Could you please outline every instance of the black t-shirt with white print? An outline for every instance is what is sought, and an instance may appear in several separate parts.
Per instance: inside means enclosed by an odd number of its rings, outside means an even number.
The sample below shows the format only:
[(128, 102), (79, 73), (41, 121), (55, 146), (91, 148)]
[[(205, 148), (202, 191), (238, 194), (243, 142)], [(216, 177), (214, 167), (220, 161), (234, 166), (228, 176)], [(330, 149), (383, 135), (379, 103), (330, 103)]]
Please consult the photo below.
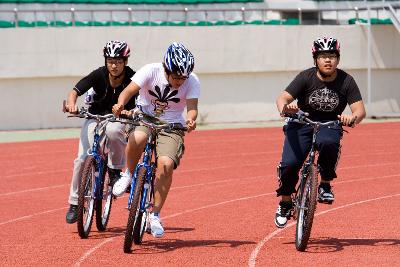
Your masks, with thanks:
[(318, 121), (336, 120), (338, 115), (342, 114), (348, 103), (350, 105), (362, 99), (360, 91), (353, 77), (344, 71), (337, 68), (337, 76), (335, 80), (330, 82), (321, 81), (317, 75), (317, 69), (314, 67), (299, 73), (286, 89), (288, 93), (298, 100), (298, 105), (301, 110), (310, 114), (310, 119)]
[[(126, 66), (125, 69), (125, 74), (124, 78), (122, 82), (118, 87), (114, 88), (110, 85), (107, 67), (103, 66), (91, 72), (90, 74), (83, 78), (75, 85), (74, 89), (80, 97), (91, 88), (95, 91), (94, 100), (90, 105), (89, 109), (89, 113), (103, 115), (112, 113), (112, 106), (118, 102), (118, 98), (123, 89), (131, 82), (131, 78), (135, 73), (130, 67)], [(128, 110), (135, 108), (135, 101), (137, 96), (133, 96), (125, 106), (125, 109)]]

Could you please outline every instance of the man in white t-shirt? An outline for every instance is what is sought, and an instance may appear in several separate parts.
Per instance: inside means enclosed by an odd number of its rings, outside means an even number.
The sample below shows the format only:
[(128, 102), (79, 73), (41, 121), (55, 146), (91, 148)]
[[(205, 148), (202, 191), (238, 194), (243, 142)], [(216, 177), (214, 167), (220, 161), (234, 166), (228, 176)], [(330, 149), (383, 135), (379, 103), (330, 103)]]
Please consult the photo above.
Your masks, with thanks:
[[(131, 78), (131, 82), (119, 96), (118, 103), (113, 106), (113, 114), (119, 115), (130, 98), (139, 92), (137, 106), (148, 115), (159, 118), (170, 123), (180, 123), (188, 128), (188, 133), (196, 128), (196, 120), (198, 113), (198, 100), (200, 93), (200, 82), (196, 75), (192, 73), (194, 66), (194, 58), (190, 51), (180, 43), (173, 43), (168, 48), (163, 63), (156, 63), (145, 65)], [(152, 235), (156, 237), (162, 237), (164, 233), (159, 214), (166, 199), (172, 182), (173, 171), (178, 165), (184, 151), (184, 133), (180, 131), (167, 132), (161, 131), (157, 138), (157, 171), (156, 175), (154, 207), (150, 215), (150, 226)], [(127, 169), (118, 182), (114, 185), (113, 194), (120, 197), (131, 183), (131, 176), (144, 149), (150, 130), (144, 126), (137, 126), (130, 132), (126, 151), (127, 157)], [(182, 116), (185, 108), (187, 109), (186, 119)]]

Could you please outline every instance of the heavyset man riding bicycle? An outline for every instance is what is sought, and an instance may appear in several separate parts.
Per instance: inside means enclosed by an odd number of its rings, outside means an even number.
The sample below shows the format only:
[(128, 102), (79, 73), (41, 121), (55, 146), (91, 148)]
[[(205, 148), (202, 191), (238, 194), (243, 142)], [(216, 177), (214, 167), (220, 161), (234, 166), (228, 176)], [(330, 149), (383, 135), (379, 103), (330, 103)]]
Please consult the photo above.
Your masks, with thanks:
[[(192, 72), (194, 67), (194, 58), (191, 52), (181, 43), (173, 43), (168, 48), (163, 63), (156, 63), (145, 65), (133, 76), (131, 82), (120, 95), (118, 102), (113, 108), (114, 115), (119, 115), (123, 109), (128, 110), (126, 104), (135, 94), (139, 93), (137, 104), (141, 111), (148, 115), (159, 118), (169, 123), (180, 123), (188, 128), (188, 132), (196, 128), (196, 120), (198, 113), (198, 100), (200, 93), (200, 83), (196, 75)], [(157, 135), (157, 167), (155, 188), (154, 205), (153, 209), (149, 216), (151, 232), (154, 237), (163, 237), (164, 229), (160, 220), (160, 212), (167, 197), (172, 181), (173, 170), (178, 166), (184, 151), (184, 132), (175, 130), (170, 132), (163, 130)], [(113, 194), (120, 197), (131, 183), (131, 178), (146, 143), (150, 130), (145, 126), (137, 126), (130, 130), (127, 151), (127, 169), (118, 182), (114, 185)], [(182, 116), (185, 108), (187, 109), (186, 119)]]
[[(276, 100), (278, 110), (282, 116), (286, 113), (295, 113), (300, 110), (309, 113), (310, 120), (321, 121), (340, 120), (344, 126), (361, 123), (366, 114), (360, 91), (352, 76), (337, 67), (340, 60), (340, 44), (334, 37), (324, 37), (313, 41), (312, 52), (315, 67), (310, 68), (299, 73), (295, 78)], [(275, 216), (275, 223), (277, 227), (284, 228), (293, 208), (291, 196), (296, 190), (296, 185), (299, 179), (299, 171), (307, 156), (311, 145), (313, 129), (310, 125), (298, 123), (290, 119), (284, 128), (285, 137), (281, 162), (278, 167), (278, 177), (280, 181), (279, 187), (276, 191), (281, 198)], [(319, 152), (318, 164), (321, 180), (318, 190), (318, 202), (331, 204), (335, 199), (330, 182), (336, 177), (336, 167), (339, 160), (341, 144), (342, 128), (322, 127), (317, 138), (317, 148)], [(342, 114), (348, 103), (352, 114), (348, 115)], [(297, 103), (292, 102), (297, 99)]]
[[(136, 73), (127, 65), (130, 54), (130, 49), (127, 43), (122, 41), (113, 40), (106, 43), (103, 49), (103, 53), (105, 60), (105, 65), (93, 71), (88, 75), (80, 80), (70, 92), (65, 107), (65, 111), (74, 114), (78, 112), (76, 103), (78, 97), (89, 91), (86, 101), (90, 104), (89, 112), (93, 114), (105, 115), (112, 112), (112, 106), (117, 103), (118, 98), (123, 89), (130, 83), (130, 78)], [(77, 222), (78, 192), (80, 181), (80, 175), (88, 150), (93, 144), (94, 129), (96, 125), (96, 120), (85, 120), (81, 129), (78, 155), (74, 162), (74, 166), (70, 189), (69, 200), (70, 207), (66, 215), (66, 222), (70, 224)], [(107, 147), (110, 151), (108, 161), (108, 171), (111, 183), (113, 183), (120, 178), (121, 169), (125, 166), (125, 154), (126, 140), (124, 130), (126, 125), (116, 122), (107, 124), (105, 131), (107, 138)], [(132, 97), (125, 108), (131, 109), (135, 107), (135, 97)]]

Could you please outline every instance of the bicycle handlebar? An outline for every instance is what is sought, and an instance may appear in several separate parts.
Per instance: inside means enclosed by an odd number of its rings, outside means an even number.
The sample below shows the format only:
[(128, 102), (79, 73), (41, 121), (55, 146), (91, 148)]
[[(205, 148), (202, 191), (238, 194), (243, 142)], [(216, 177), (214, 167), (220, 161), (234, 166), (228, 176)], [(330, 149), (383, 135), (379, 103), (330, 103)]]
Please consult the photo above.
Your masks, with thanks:
[(141, 111), (136, 111), (132, 116), (124, 114), (120, 114), (119, 118), (124, 119), (124, 120), (115, 119), (117, 120), (114, 120), (123, 123), (128, 123), (133, 125), (138, 126), (142, 124), (150, 128), (158, 130), (176, 130), (187, 131), (188, 129), (180, 123), (170, 123), (155, 117), (150, 116), (146, 114)]
[(74, 117), (90, 119), (94, 119), (98, 121), (108, 120), (115, 119), (115, 117), (113, 114), (99, 115), (90, 113), (87, 108), (82, 107), (78, 112), (77, 114), (69, 115), (66, 117)]
[[(314, 125), (327, 126), (334, 125), (343, 126), (343, 123), (339, 120), (335, 120), (324, 122), (322, 122), (314, 121), (308, 118), (309, 114), (309, 113), (299, 110), (297, 113), (283, 113), (284, 117), (291, 118), (296, 120), (301, 123), (306, 123)], [(348, 125), (350, 126), (354, 125), (354, 121), (352, 125)]]

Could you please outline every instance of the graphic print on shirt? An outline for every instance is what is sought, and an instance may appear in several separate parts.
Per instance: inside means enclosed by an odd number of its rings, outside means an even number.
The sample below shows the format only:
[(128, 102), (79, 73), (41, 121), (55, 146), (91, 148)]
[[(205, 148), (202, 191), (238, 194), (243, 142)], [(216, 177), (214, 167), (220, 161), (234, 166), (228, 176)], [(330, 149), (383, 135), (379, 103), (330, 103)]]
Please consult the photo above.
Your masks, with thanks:
[(339, 97), (337, 93), (336, 92), (325, 87), (326, 88), (316, 90), (310, 95), (309, 99), (309, 103), (312, 108), (316, 110), (326, 112), (330, 112), (336, 109), (336, 108), (339, 104)]
[(165, 109), (166, 111), (169, 107), (168, 102), (171, 101), (175, 103), (179, 103), (181, 99), (174, 97), (178, 94), (178, 90), (171, 90), (171, 89), (169, 85), (166, 86), (163, 92), (162, 93), (160, 89), (156, 84), (155, 89), (155, 91), (149, 90), (149, 94), (157, 98), (151, 101), (154, 107), (155, 115), (157, 117), (161, 116), (164, 112)]

